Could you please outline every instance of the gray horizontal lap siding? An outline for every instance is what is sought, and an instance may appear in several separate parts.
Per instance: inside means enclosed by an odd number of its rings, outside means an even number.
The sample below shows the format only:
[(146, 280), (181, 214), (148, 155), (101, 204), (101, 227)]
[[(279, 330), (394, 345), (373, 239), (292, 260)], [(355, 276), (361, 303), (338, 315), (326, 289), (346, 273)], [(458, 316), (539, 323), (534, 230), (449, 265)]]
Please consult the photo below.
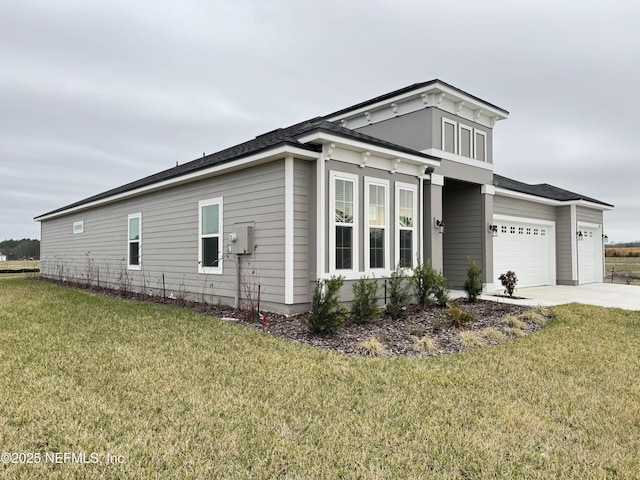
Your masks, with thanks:
[(556, 207), (514, 198), (497, 195), (494, 198), (494, 214), (498, 214), (512, 216), (552, 221), (556, 221)]
[[(145, 287), (153, 293), (161, 294), (162, 277), (164, 273), (166, 294), (181, 295), (189, 291), (191, 298), (200, 299), (205, 292), (209, 301), (232, 301), (235, 295), (236, 281), (235, 260), (232, 255), (223, 261), (223, 275), (198, 274), (198, 201), (223, 197), (223, 233), (220, 244), (225, 245), (228, 235), (238, 222), (255, 222), (255, 236), (256, 252), (243, 258), (243, 265), (249, 266), (257, 272), (257, 277), (263, 285), (262, 298), (267, 302), (284, 303), (284, 161), (276, 161), (242, 171), (235, 172), (152, 193), (74, 214), (42, 222), (42, 243), (43, 275), (55, 277), (64, 264), (75, 279), (81, 280), (86, 273), (88, 258), (100, 269), (100, 282), (117, 288), (124, 269), (135, 289), (139, 290)], [(142, 212), (142, 271), (126, 270), (127, 246), (127, 215)], [(78, 220), (85, 220), (85, 233), (72, 235), (72, 223)]]
[(309, 182), (311, 181), (312, 171), (316, 163), (299, 160), (294, 160), (294, 167), (294, 286), (293, 300), (294, 304), (308, 304), (310, 300), (309, 293), (309, 269), (311, 263), (315, 271), (315, 256), (310, 249), (309, 242), (309, 213), (311, 208)]
[(577, 206), (576, 209), (576, 215), (577, 221), (581, 222), (594, 223), (592, 224), (602, 225), (603, 221), (603, 212), (600, 210), (592, 209), (587, 207)]
[(562, 206), (557, 208), (556, 248), (556, 275), (558, 284), (572, 285), (576, 282), (572, 279), (573, 275), (572, 271), (573, 267), (572, 241), (571, 216), (571, 206)]
[(445, 231), (443, 239), (444, 274), (450, 286), (458, 288), (462, 286), (466, 280), (467, 264), (467, 258), (471, 257), (479, 266), (483, 266), (484, 260), (482, 238), (484, 234), (483, 221), (483, 201), (479, 185), (475, 185), (452, 181), (446, 181), (443, 193), (443, 219), (445, 223)]

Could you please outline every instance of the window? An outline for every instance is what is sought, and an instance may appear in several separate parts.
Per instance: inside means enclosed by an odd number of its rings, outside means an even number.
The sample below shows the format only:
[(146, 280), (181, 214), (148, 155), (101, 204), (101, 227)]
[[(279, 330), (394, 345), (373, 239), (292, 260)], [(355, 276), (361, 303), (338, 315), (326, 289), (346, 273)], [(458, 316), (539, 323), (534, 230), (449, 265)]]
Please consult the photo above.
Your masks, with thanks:
[(473, 129), (465, 125), (459, 124), (459, 154), (472, 159), (474, 154), (472, 146), (473, 138)]
[(412, 267), (417, 254), (417, 242), (416, 235), (417, 227), (416, 223), (417, 217), (417, 188), (415, 185), (396, 183), (396, 260), (402, 267)]
[(330, 220), (331, 224), (330, 251), (330, 271), (357, 271), (358, 255), (357, 249), (358, 241), (357, 225), (358, 199), (358, 176), (340, 172), (330, 171), (330, 212), (332, 212)]
[(366, 270), (388, 269), (389, 260), (388, 237), (388, 202), (387, 198), (388, 182), (383, 180), (365, 177), (365, 201), (368, 211), (368, 218), (366, 226), (365, 239), (365, 258)]
[(223, 214), (223, 207), (222, 198), (216, 198), (199, 202), (199, 229), (198, 272), (208, 274), (222, 274), (222, 248)]
[(452, 153), (457, 153), (457, 123), (453, 121), (443, 117), (442, 120), (442, 150)]
[(139, 213), (128, 215), (128, 269), (140, 270), (141, 266), (141, 245), (142, 237), (141, 233), (142, 229), (142, 214)]
[(475, 129), (474, 134), (475, 138), (474, 145), (474, 159), (481, 161), (487, 161), (486, 133)]
[(77, 221), (73, 223), (73, 234), (82, 234), (84, 231), (84, 221)]

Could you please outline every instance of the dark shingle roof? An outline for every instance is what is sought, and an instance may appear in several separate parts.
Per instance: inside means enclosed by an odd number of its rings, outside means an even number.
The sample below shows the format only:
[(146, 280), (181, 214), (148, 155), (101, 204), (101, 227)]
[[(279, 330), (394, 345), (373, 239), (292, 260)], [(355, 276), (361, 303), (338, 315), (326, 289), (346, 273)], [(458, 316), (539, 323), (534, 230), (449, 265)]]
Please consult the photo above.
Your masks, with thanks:
[(322, 146), (300, 142), (296, 139), (312, 132), (328, 132), (347, 139), (362, 141), (377, 146), (433, 160), (439, 160), (439, 158), (399, 145), (349, 129), (325, 120), (321, 117), (317, 117), (285, 128), (277, 129), (258, 136), (253, 139), (229, 148), (197, 159), (90, 197), (46, 213), (36, 218), (43, 217), (134, 190), (178, 177), (207, 168), (225, 163), (277, 147), (287, 145), (310, 151), (319, 152)]
[(360, 103), (337, 111), (323, 117), (326, 118), (330, 118), (354, 111), (395, 97), (406, 93), (439, 83), (461, 94), (474, 99), (500, 111), (507, 115), (510, 113), (507, 110), (490, 103), (476, 96), (470, 94), (456, 87), (438, 79), (434, 79), (426, 82), (417, 83), (394, 91)]
[(538, 184), (532, 185), (517, 181), (500, 175), (494, 174), (494, 185), (501, 188), (527, 194), (559, 201), (569, 201), (582, 200), (610, 207), (614, 206), (599, 200), (566, 190), (554, 186), (549, 184)]

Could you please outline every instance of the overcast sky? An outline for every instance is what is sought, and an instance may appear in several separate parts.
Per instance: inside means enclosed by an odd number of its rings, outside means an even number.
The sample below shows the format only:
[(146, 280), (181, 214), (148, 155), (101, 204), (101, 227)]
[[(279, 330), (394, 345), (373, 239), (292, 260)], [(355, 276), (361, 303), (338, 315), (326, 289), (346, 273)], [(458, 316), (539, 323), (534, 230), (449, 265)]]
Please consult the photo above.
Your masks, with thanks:
[(331, 112), (408, 85), (437, 78), (510, 111), (510, 118), (497, 123), (494, 133), (494, 172), (528, 183), (548, 183), (616, 205), (614, 210), (605, 213), (605, 231), (612, 242), (640, 240), (640, 2), (608, 0), (597, 1), (525, 0), (412, 1), (194, 0), (40, 0), (0, 0), (0, 239), (41, 236), (35, 216), (120, 185), (253, 138), (258, 134)]

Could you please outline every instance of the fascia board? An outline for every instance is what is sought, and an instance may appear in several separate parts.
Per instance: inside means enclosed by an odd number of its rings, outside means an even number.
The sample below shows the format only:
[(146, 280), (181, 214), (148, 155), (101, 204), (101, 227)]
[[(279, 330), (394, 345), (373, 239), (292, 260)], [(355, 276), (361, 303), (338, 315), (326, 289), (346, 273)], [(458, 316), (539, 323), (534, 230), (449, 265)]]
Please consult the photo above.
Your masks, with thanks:
[(302, 143), (316, 142), (327, 143), (333, 143), (348, 149), (354, 149), (358, 151), (370, 151), (387, 158), (399, 158), (415, 164), (435, 166), (440, 166), (439, 160), (425, 158), (421, 156), (399, 151), (365, 142), (351, 139), (323, 132), (315, 132), (296, 139)]
[(388, 107), (393, 103), (402, 103), (402, 101), (417, 97), (425, 93), (446, 93), (449, 98), (453, 98), (459, 101), (463, 101), (467, 106), (473, 105), (487, 113), (500, 119), (505, 119), (509, 117), (505, 112), (475, 98), (453, 89), (439, 82), (435, 83), (374, 103), (333, 117), (326, 117), (330, 121), (336, 121), (356, 116), (361, 115), (368, 111), (373, 111), (382, 108)]
[(612, 210), (613, 207), (582, 200), (575, 200), (563, 201), (546, 198), (502, 188), (496, 187), (495, 191), (497, 195), (508, 197), (521, 199), (537, 203), (555, 206), (559, 206), (576, 205), (605, 211)]
[(288, 145), (284, 145), (239, 159), (192, 172), (173, 178), (158, 182), (80, 205), (54, 213), (42, 215), (33, 219), (40, 222), (103, 205), (183, 184), (190, 183), (201, 179), (244, 168), (254, 163), (264, 163), (288, 155), (307, 160), (314, 160), (320, 157), (320, 153), (307, 150)]

